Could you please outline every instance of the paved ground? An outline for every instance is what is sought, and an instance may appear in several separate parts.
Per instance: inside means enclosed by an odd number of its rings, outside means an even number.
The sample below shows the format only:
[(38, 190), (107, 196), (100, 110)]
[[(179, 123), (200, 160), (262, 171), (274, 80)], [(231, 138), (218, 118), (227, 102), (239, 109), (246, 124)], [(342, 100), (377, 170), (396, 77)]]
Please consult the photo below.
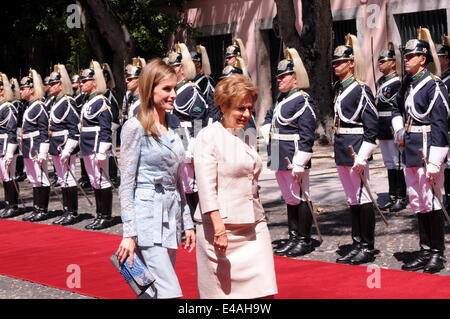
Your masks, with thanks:
[[(314, 241), (315, 249), (311, 254), (297, 258), (300, 259), (334, 262), (340, 252), (347, 250), (351, 242), (350, 233), (350, 218), (343, 191), (338, 178), (331, 147), (316, 146), (313, 161), (313, 167), (311, 171), (311, 194), (315, 207), (321, 211), (318, 219), (324, 241), (320, 244), (317, 240)], [(402, 261), (411, 258), (413, 252), (418, 249), (418, 241), (416, 217), (408, 208), (398, 213), (385, 213), (389, 223), (388, 229), (377, 215), (376, 234), (376, 247), (379, 251), (375, 263), (383, 268), (394, 269), (401, 269)], [(269, 226), (274, 246), (287, 237), (286, 230), (286, 207), (282, 200), (273, 172), (265, 169), (260, 177), (261, 197), (269, 219)], [(0, 276), (0, 299), (34, 299), (41, 298), (80, 299), (88, 297), (73, 293), (3, 276)], [(383, 203), (387, 197), (387, 184), (386, 171), (383, 166), (379, 150), (378, 149), (371, 164), (371, 188), (377, 194), (379, 202)], [(80, 193), (79, 202), (79, 210), (82, 220), (77, 224), (69, 227), (82, 230), (94, 218), (93, 211)], [(114, 195), (113, 205), (115, 225), (102, 231), (111, 234), (121, 234), (121, 226), (119, 212), (118, 197)], [(55, 217), (40, 223), (50, 224), (60, 212), (61, 205), (56, 196), (52, 191), (49, 209), (55, 211)], [(26, 181), (21, 183), (21, 191), (27, 206), (32, 206), (31, 185)], [(447, 246), (450, 247), (450, 228), (446, 224)], [(21, 220), (32, 208), (27, 208), (21, 215), (12, 219)], [(439, 274), (446, 276), (450, 275), (450, 262), (445, 270)], [(88, 195), (93, 199), (93, 191), (89, 190)], [(317, 238), (314, 228), (313, 236)], [(447, 249), (447, 260), (450, 256)], [(261, 156), (265, 158), (264, 151)]]

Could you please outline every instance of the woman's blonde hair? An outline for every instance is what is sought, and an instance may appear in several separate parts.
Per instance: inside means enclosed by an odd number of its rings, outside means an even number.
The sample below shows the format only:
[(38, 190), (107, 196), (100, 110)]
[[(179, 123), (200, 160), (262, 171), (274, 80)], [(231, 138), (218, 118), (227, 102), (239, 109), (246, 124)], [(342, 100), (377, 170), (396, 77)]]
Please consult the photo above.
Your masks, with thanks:
[(143, 127), (145, 132), (149, 133), (154, 137), (158, 137), (161, 135), (155, 125), (154, 113), (153, 94), (154, 88), (163, 81), (175, 76), (176, 78), (176, 74), (173, 68), (164, 63), (160, 58), (156, 58), (149, 61), (143, 69), (139, 78), (140, 108), (136, 116)]
[(220, 81), (217, 85), (215, 89), (215, 93), (214, 102), (219, 109), (222, 113), (225, 109), (229, 108), (234, 105), (238, 105), (244, 102), (249, 100), (255, 103), (258, 97), (258, 89), (254, 87), (252, 83), (246, 76), (239, 74), (234, 74)]

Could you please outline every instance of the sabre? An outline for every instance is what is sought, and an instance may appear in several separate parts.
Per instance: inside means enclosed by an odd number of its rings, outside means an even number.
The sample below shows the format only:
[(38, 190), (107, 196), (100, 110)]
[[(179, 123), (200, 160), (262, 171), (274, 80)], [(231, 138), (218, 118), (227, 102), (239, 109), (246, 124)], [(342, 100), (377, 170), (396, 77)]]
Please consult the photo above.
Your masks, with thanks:
[(92, 208), (93, 205), (91, 201), (87, 195), (84, 190), (79, 184), (77, 180), (72, 171), (71, 171), (69, 166), (66, 162), (67, 168), (71, 176), (74, 180), (77, 186), (81, 191), (84, 196), (89, 203), (89, 204)]
[[(25, 206), (23, 198), (20, 193), (17, 185), (16, 182), (15, 178), (14, 177), (10, 179), (12, 180), (12, 181), (17, 193), (20, 200), (23, 208), (25, 208)], [(8, 174), (11, 178), (10, 166), (11, 168), (10, 164), (7, 169), (8, 173)]]
[[(300, 181), (296, 179), (297, 183), (299, 184), (301, 195), (305, 198), (311, 214), (312, 216), (315, 227), (316, 228), (320, 243), (324, 242), (323, 241), (318, 222), (314, 212), (312, 202), (309, 197), (303, 189), (301, 185), (301, 181)], [(288, 157), (285, 157), (284, 159), (287, 165), (289, 170), (293, 170), (293, 166), (291, 162)]]
[[(443, 211), (448, 223), (450, 223), (450, 218), (446, 209), (442, 202), (441, 198), (435, 194), (439, 194), (441, 192), (437, 192), (436, 187), (435, 189), (436, 185), (434, 182), (429, 181), (430, 186), (432, 187), (433, 193), (433, 197), (436, 198)], [(421, 158), (426, 172), (427, 168), (427, 163), (423, 153), (423, 149), (421, 148), (419, 151)]]
[[(384, 215), (378, 206), (373, 196), (369, 186), (366, 179), (363, 177), (361, 173), (359, 173), (360, 180), (361, 180), (368, 193), (368, 194), (376, 209), (379, 213), (382, 219), (386, 226), (390, 226), (389, 225)], [(353, 157), (354, 158), (358, 155), (355, 153), (352, 145), (350, 145), (349, 144), (348, 149), (350, 153)]]

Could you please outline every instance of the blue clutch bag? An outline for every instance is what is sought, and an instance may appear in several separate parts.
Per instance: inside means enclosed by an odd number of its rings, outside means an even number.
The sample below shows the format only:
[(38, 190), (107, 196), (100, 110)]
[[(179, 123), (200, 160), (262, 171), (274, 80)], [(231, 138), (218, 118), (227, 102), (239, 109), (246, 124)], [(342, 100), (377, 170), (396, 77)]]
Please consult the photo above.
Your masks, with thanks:
[(126, 281), (137, 295), (140, 295), (144, 292), (154, 283), (155, 279), (147, 267), (142, 261), (139, 257), (135, 252), (134, 257), (133, 267), (131, 269), (130, 264), (128, 257), (123, 264), (120, 264), (118, 257), (115, 253), (110, 257), (111, 263), (115, 266)]

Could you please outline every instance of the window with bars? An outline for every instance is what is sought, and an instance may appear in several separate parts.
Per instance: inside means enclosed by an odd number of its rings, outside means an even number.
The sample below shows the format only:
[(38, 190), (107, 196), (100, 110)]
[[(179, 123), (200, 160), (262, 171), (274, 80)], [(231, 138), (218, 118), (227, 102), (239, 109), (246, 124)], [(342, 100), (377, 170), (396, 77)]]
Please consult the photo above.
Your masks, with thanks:
[(356, 36), (357, 36), (357, 34), (356, 19), (351, 19), (347, 20), (333, 21), (333, 48), (337, 47), (337, 46), (345, 44), (345, 36), (350, 33)]
[(222, 73), (224, 66), (224, 59), (225, 53), (227, 46), (232, 45), (232, 38), (231, 34), (223, 34), (225, 35), (220, 35), (201, 37), (197, 37), (196, 41), (198, 45), (202, 45), (206, 48), (210, 62), (212, 75), (211, 75), (217, 84), (218, 79)]
[(399, 14), (394, 15), (395, 20), (401, 37), (402, 45), (403, 47), (408, 40), (417, 38), (417, 28), (422, 27), (428, 28), (433, 39), (435, 43), (441, 43), (441, 36), (447, 34), (447, 24), (446, 9), (439, 9), (441, 10), (436, 10), (416, 12), (413, 13)]

